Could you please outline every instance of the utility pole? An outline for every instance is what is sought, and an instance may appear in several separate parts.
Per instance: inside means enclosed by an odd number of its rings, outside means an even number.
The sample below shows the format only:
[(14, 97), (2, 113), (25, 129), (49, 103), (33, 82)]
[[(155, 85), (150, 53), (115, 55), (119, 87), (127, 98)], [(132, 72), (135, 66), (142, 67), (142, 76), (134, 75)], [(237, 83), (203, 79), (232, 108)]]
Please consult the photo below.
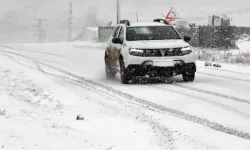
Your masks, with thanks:
[(68, 41), (71, 41), (72, 39), (72, 28), (73, 14), (73, 4), (71, 0), (69, 3), (69, 13), (68, 28)]
[(37, 28), (37, 32), (36, 30), (35, 36), (39, 37), (38, 38), (38, 43), (41, 43), (45, 41), (45, 37), (47, 36), (46, 29), (44, 27), (44, 21), (48, 19), (42, 18), (38, 18), (37, 20), (37, 24), (35, 25)]
[(117, 24), (119, 24), (120, 20), (120, 1), (119, 0), (115, 0), (117, 1)]
[(136, 11), (136, 17), (138, 23), (138, 13)]

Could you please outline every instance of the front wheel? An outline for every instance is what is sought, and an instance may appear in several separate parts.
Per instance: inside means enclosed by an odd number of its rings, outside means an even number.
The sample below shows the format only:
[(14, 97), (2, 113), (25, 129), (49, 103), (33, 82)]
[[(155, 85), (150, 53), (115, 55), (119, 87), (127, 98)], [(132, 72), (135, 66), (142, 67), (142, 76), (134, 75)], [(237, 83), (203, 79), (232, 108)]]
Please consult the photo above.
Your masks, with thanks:
[(127, 70), (126, 70), (123, 59), (121, 57), (120, 59), (120, 70), (121, 80), (122, 84), (128, 84), (129, 79)]
[(188, 74), (184, 73), (183, 75), (182, 73), (183, 81), (186, 82), (193, 82), (195, 78), (195, 73), (192, 73)]
[(112, 72), (112, 70), (111, 70), (109, 65), (105, 64), (105, 68), (106, 76), (107, 79), (111, 79), (115, 78), (116, 74), (116, 72)]
[(112, 68), (111, 62), (108, 57), (106, 53), (105, 56), (105, 67), (106, 77), (107, 79), (111, 79), (115, 78), (117, 72)]

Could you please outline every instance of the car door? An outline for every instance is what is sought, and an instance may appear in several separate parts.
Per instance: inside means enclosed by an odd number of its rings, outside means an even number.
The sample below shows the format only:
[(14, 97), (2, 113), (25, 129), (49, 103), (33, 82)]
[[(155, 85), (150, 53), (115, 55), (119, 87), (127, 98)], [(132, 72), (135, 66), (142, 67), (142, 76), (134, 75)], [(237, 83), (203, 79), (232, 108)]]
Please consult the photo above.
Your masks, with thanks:
[[(121, 27), (119, 33), (118, 37), (122, 42), (123, 43), (124, 42), (124, 38), (125, 34), (124, 36), (125, 27)], [(116, 53), (116, 57), (119, 58), (122, 47), (123, 49), (123, 44), (117, 44), (116, 45), (116, 50), (115, 48)]]
[(112, 56), (111, 51), (112, 53), (112, 48), (114, 47), (112, 41), (112, 40), (115, 36), (119, 29), (119, 26), (116, 26), (113, 30), (113, 31), (109, 39), (108, 40), (107, 44), (108, 42), (108, 44), (106, 48), (106, 53), (111, 57)]
[[(117, 60), (118, 59), (117, 55), (118, 51), (118, 48), (120, 45), (121, 44), (113, 43), (111, 39), (111, 46), (109, 47), (111, 47), (110, 51), (110, 55), (113, 60)], [(114, 38), (118, 38), (119, 36), (120, 31), (121, 27), (119, 25), (112, 38), (113, 39)]]

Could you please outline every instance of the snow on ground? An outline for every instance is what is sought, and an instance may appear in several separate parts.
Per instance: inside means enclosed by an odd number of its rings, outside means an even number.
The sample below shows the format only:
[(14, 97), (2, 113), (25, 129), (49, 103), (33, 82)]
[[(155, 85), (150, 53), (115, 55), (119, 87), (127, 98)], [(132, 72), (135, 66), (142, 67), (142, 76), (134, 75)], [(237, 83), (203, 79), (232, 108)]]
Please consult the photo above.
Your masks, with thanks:
[(237, 43), (238, 48), (239, 46), (240, 51), (245, 52), (250, 52), (250, 41), (244, 41)]
[[(26, 149), (44, 149), (48, 148), (57, 149), (129, 149), (223, 149), (250, 149), (250, 97), (249, 93), (250, 83), (250, 67), (235, 65), (223, 64), (221, 68), (205, 67), (203, 62), (197, 61), (198, 68), (195, 83), (182, 83), (179, 77), (172, 78), (173, 82), (168, 83), (132, 85), (121, 85), (118, 74), (116, 79), (111, 81), (105, 79), (104, 68), (104, 45), (87, 42), (78, 42), (76, 43), (13, 44), (0, 48), (0, 90), (1, 94), (0, 109), (6, 109), (6, 115), (0, 115), (1, 122), (5, 124), (0, 136), (0, 141), (4, 141), (3, 145), (8, 149), (17, 149), (26, 145)], [(86, 116), (84, 121), (75, 121), (77, 113)], [(33, 143), (28, 142), (31, 138), (40, 135)], [(38, 132), (31, 132), (27, 129), (38, 129)], [(49, 140), (44, 143), (42, 139)], [(19, 144), (14, 144), (15, 139)]]
[(239, 49), (235, 49), (225, 50), (218, 49), (200, 48), (194, 48), (195, 52), (196, 52), (197, 58), (198, 60), (207, 61), (211, 61), (214, 63), (224, 63), (230, 64), (230, 66), (226, 68), (230, 68), (231, 64), (238, 65), (246, 65), (250, 66), (250, 41), (239, 41), (236, 43)]
[[(60, 79), (54, 78), (41, 73), (38, 70), (23, 66), (14, 62), (6, 56), (0, 55), (0, 110), (5, 110), (6, 114), (0, 115), (1, 128), (0, 145), (3, 149), (99, 149), (106, 149), (112, 147), (115, 149), (158, 149), (153, 133), (150, 128), (143, 123), (134, 121), (133, 118), (117, 116), (112, 110), (95, 102), (96, 101), (105, 101), (105, 97), (96, 96), (95, 94), (85, 90), (74, 87), (68, 83), (64, 82)], [(84, 114), (85, 121), (76, 121), (77, 114)]]

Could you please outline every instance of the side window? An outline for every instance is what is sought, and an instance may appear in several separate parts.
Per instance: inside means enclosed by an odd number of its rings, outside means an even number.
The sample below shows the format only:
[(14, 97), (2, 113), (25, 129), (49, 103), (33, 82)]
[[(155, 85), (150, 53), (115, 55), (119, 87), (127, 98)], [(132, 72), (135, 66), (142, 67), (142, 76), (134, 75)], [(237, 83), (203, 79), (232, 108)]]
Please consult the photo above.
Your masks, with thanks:
[(120, 38), (123, 42), (124, 38), (124, 29), (125, 28), (121, 27), (119, 35), (119, 40)]
[(112, 37), (115, 37), (115, 35), (117, 31), (119, 28), (119, 26), (115, 27), (113, 30)]
[(119, 33), (121, 27), (119, 26), (116, 31), (113, 37), (116, 38), (118, 37)]

